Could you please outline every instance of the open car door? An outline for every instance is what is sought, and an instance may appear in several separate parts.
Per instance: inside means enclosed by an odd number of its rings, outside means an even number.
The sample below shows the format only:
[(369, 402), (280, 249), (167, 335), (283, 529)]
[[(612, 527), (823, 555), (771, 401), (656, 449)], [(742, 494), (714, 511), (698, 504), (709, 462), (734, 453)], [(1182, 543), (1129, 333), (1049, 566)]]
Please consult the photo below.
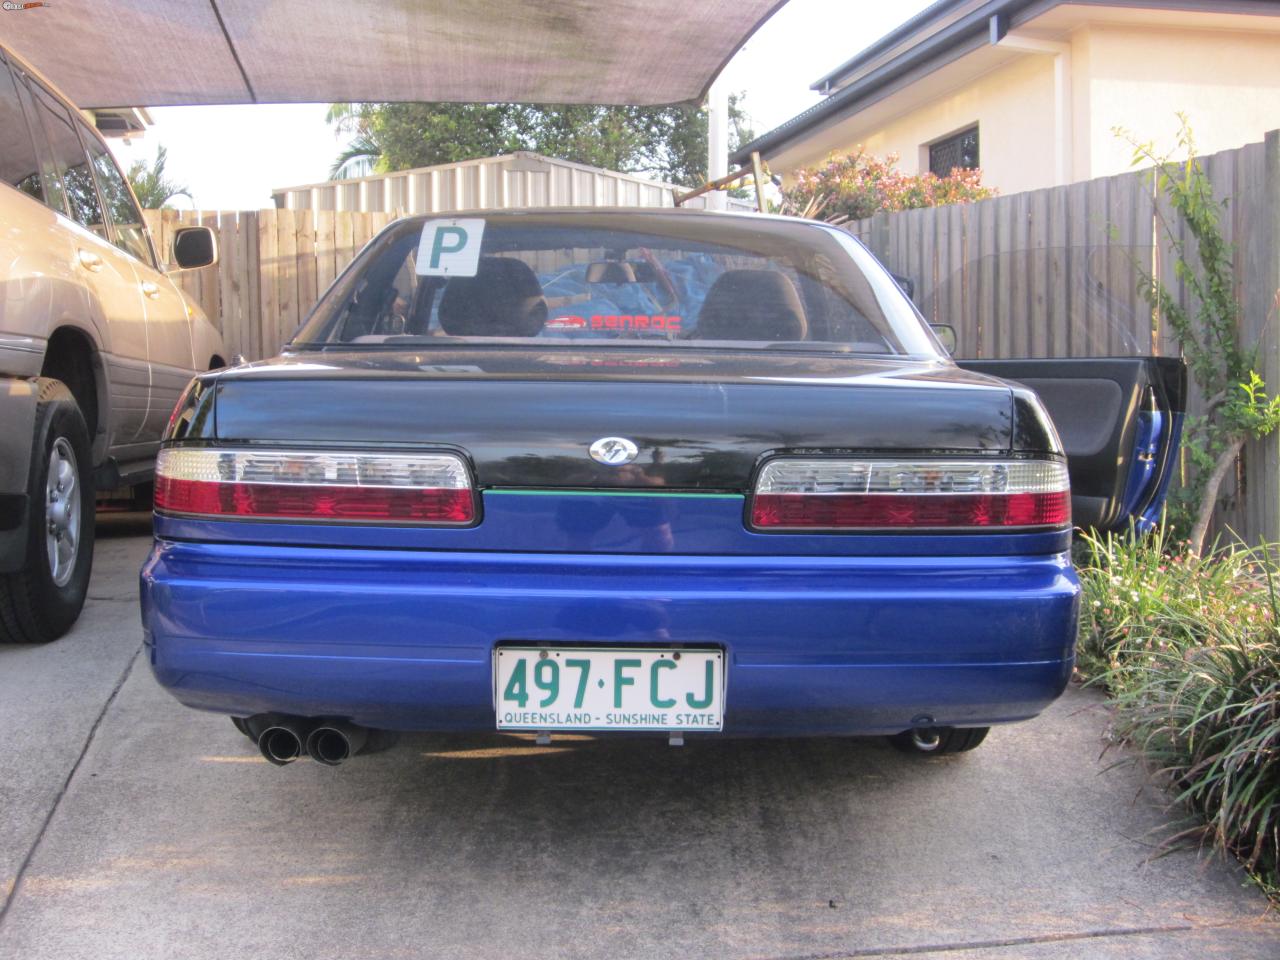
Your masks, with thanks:
[(956, 361), (965, 369), (1021, 383), (1037, 392), (1055, 423), (1067, 454), (1072, 493), (1073, 521), (1079, 527), (1101, 531), (1126, 531), (1131, 523), (1140, 531), (1150, 530), (1159, 520), (1176, 463), (1185, 409), (1187, 383), (1185, 363), (1179, 358), (1157, 357), (985, 360)]

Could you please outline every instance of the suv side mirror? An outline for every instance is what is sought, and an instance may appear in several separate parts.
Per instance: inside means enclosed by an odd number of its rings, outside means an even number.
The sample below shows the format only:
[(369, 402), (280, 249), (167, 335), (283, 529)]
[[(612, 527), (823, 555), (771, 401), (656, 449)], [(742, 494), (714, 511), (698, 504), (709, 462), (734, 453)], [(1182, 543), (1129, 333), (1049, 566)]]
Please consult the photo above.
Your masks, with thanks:
[(954, 327), (949, 324), (929, 324), (931, 329), (949, 356), (954, 354), (958, 346), (958, 336)]
[(172, 261), (178, 269), (184, 270), (205, 267), (216, 263), (218, 255), (216, 237), (210, 228), (202, 226), (179, 227), (175, 232), (173, 243), (173, 254)]

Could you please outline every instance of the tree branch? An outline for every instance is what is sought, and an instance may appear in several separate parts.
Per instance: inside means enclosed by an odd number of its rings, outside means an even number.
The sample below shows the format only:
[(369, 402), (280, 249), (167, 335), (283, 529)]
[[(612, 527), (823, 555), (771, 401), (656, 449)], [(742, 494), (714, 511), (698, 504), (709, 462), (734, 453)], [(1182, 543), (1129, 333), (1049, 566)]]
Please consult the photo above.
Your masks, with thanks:
[(1208, 478), (1195, 521), (1190, 536), (1190, 548), (1198, 556), (1202, 554), (1205, 537), (1216, 505), (1221, 484), (1244, 446), (1244, 437), (1235, 439), (1220, 453)]

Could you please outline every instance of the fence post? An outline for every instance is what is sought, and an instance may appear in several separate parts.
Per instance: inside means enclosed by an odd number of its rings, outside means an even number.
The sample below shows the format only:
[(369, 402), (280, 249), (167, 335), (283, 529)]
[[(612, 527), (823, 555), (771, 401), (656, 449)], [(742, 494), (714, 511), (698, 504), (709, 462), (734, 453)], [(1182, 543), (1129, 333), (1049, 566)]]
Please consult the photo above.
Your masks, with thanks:
[(262, 324), (262, 311), (260, 287), (261, 281), (261, 271), (259, 215), (257, 211), (247, 211), (240, 214), (240, 234), (243, 241), (241, 246), (244, 269), (243, 284), (240, 294), (244, 320), (237, 348), (239, 352), (247, 356), (255, 352)]
[(278, 211), (265, 209), (258, 213), (259, 312), (259, 324), (252, 352), (248, 359), (254, 360), (275, 355), (278, 351), (271, 346), (272, 333), (278, 326), (279, 311), (276, 288), (280, 266), (278, 257), (277, 222)]
[[(1265, 211), (1258, 239), (1263, 246), (1266, 259), (1261, 279), (1267, 312), (1259, 331), (1259, 352), (1263, 377), (1271, 391), (1280, 390), (1280, 129), (1266, 134), (1264, 186)], [(1266, 498), (1261, 519), (1260, 539), (1266, 543), (1280, 543), (1280, 432), (1260, 441), (1264, 460), (1262, 475), (1265, 479), (1261, 493)]]
[(883, 263), (888, 263), (888, 258), (890, 237), (889, 220), (888, 215), (883, 213), (874, 213), (871, 218), (870, 247), (875, 256)]

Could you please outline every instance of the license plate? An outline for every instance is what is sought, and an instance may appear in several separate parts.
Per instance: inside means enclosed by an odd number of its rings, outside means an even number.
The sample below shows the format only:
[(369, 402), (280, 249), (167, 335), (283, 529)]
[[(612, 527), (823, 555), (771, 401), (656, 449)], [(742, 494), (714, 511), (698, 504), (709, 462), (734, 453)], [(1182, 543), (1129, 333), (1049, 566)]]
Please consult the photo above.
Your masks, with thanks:
[(724, 672), (722, 650), (624, 649), (620, 648), (498, 647), (494, 654), (495, 700), (498, 728), (542, 731), (565, 730), (697, 730), (718, 731), (723, 728)]

